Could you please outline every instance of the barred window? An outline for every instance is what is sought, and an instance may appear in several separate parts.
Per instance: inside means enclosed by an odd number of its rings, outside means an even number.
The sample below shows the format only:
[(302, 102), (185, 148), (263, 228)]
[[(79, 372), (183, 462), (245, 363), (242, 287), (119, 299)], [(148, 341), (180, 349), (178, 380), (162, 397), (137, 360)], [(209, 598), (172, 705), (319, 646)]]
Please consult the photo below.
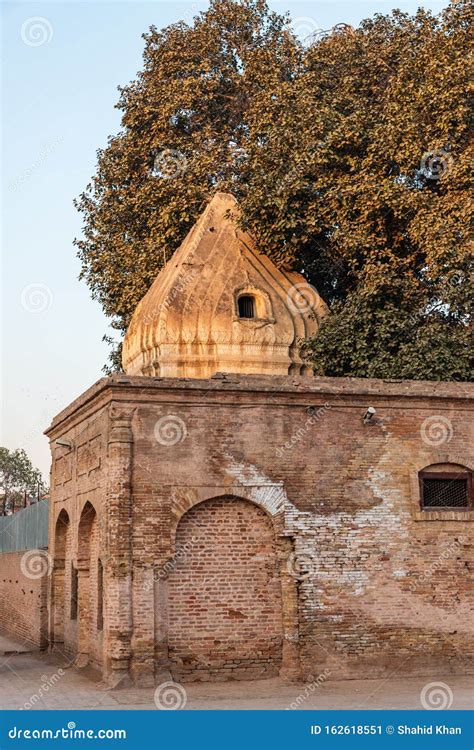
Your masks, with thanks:
[(421, 505), (422, 509), (455, 509), (464, 510), (472, 508), (472, 487), (471, 474), (468, 472), (453, 472), (451, 473), (439, 472), (420, 472), (420, 485)]

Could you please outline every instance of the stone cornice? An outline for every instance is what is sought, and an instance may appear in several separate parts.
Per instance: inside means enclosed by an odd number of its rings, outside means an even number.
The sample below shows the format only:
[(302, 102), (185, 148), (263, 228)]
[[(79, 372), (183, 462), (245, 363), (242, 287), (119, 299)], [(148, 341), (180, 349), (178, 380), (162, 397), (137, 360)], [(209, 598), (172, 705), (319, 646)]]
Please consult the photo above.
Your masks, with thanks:
[(452, 402), (461, 402), (464, 409), (469, 409), (474, 396), (474, 384), (470, 383), (346, 378), (305, 378), (225, 374), (218, 373), (210, 379), (160, 378), (141, 376), (114, 375), (98, 381), (56, 416), (45, 434), (53, 439), (78, 422), (95, 413), (112, 401), (132, 402), (135, 406), (141, 403), (172, 401), (177, 403), (192, 400), (197, 406), (201, 398), (203, 408), (217, 402), (245, 406), (248, 396), (248, 406), (254, 406), (257, 400), (259, 406), (271, 405), (318, 406), (328, 401), (334, 407), (363, 407), (373, 403), (392, 408), (394, 400), (406, 399), (406, 409), (419, 408), (427, 401), (435, 402), (438, 408), (450, 408)]

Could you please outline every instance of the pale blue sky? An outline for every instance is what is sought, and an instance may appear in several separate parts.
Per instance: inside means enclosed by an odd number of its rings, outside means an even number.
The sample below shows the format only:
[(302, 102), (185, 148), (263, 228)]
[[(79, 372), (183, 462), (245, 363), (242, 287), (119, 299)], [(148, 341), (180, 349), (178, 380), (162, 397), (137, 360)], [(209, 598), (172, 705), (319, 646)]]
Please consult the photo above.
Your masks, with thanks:
[[(20, 2), (2, 4), (3, 79), (2, 84), (3, 175), (2, 318), (2, 445), (25, 448), (37, 466), (47, 475), (49, 471), (49, 448), (42, 433), (54, 415), (103, 375), (100, 371), (107, 357), (107, 346), (100, 341), (108, 325), (98, 304), (93, 302), (84, 283), (78, 281), (79, 265), (72, 242), (81, 229), (81, 221), (72, 204), (94, 173), (96, 148), (104, 146), (108, 135), (118, 131), (120, 113), (113, 108), (118, 97), (117, 86), (131, 80), (140, 68), (143, 45), (141, 35), (152, 24), (161, 27), (181, 19), (188, 21), (209, 3), (199, 0), (154, 1), (146, 2)], [(315, 2), (273, 0), (269, 5), (280, 13), (289, 10), (299, 29), (329, 28), (338, 23), (356, 24), (377, 12), (387, 13), (395, 7), (412, 13), (421, 5), (438, 13), (447, 4), (446, 0), (375, 0)]]

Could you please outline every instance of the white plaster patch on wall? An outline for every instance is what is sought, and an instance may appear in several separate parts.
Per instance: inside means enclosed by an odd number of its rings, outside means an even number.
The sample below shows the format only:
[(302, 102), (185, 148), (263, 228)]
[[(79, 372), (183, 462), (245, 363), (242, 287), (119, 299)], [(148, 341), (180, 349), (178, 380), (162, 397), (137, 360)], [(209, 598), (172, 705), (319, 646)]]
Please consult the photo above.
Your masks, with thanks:
[[(229, 451), (225, 450), (224, 455), (228, 462), (224, 469), (239, 484), (250, 489), (250, 496), (252, 500), (266, 509), (272, 516), (280, 512), (284, 513), (284, 528), (290, 534), (294, 534), (300, 543), (303, 536), (308, 533), (314, 539), (315, 530), (314, 515), (310, 513), (300, 511), (292, 504), (287, 495), (283, 482), (276, 482), (251, 463), (242, 463), (236, 460)], [(314, 544), (310, 547), (314, 552)]]
[[(409, 535), (408, 530), (408, 523), (410, 519), (409, 513), (402, 510), (403, 504), (403, 494), (401, 490), (394, 485), (392, 472), (385, 470), (393, 464), (393, 456), (398, 453), (394, 444), (394, 438), (392, 438), (390, 445), (390, 453), (387, 449), (381, 456), (376, 466), (372, 467), (368, 472), (369, 480), (369, 485), (375, 495), (384, 499), (382, 504), (371, 510), (376, 511), (384, 506), (384, 516), (382, 520), (386, 521), (386, 511), (390, 512), (392, 522), (396, 524), (398, 533), (402, 536), (408, 539)], [(359, 516), (362, 520), (364, 516)]]
[[(401, 508), (403, 496), (400, 490), (393, 486), (390, 473), (383, 469), (390, 460), (389, 454), (383, 454), (375, 467), (369, 471), (368, 487), (375, 496), (383, 498), (382, 502), (371, 508), (357, 511), (353, 514), (346, 512), (324, 514), (301, 512), (289, 500), (283, 484), (274, 481), (252, 464), (239, 462), (227, 450), (224, 454), (228, 462), (224, 469), (237, 483), (250, 489), (252, 500), (266, 509), (273, 515), (284, 511), (285, 529), (295, 537), (295, 555), (313, 558), (313, 569), (310, 575), (299, 584), (304, 609), (310, 611), (319, 610), (327, 608), (323, 600), (326, 592), (337, 590), (342, 594), (361, 597), (365, 592), (371, 576), (363, 567), (369, 556), (366, 551), (368, 537), (383, 553), (388, 545), (387, 530), (393, 529), (393, 538), (399, 543), (400, 537), (409, 538), (406, 521), (410, 519), (408, 513), (403, 514)], [(328, 530), (341, 545), (336, 559), (328, 556), (327, 539)], [(323, 549), (323, 556), (319, 556), (320, 538)], [(343, 558), (345, 564), (341, 571), (340, 562)]]
[(272, 516), (284, 510), (286, 496), (282, 485), (277, 485), (275, 486), (260, 486), (251, 488), (250, 494), (253, 501), (266, 509)]
[[(411, 517), (409, 512), (404, 509), (404, 499), (402, 490), (394, 486), (393, 474), (386, 470), (393, 462), (393, 455), (403, 455), (403, 446), (400, 441), (392, 436), (390, 454), (386, 451), (381, 456), (376, 466), (369, 471), (369, 477), (374, 493), (384, 498), (384, 505), (386, 500), (389, 516), (379, 521), (393, 529), (397, 539), (397, 546), (390, 549), (393, 568), (393, 577), (403, 577), (395, 574), (395, 570), (402, 570), (402, 564), (410, 554), (410, 535), (409, 531)], [(402, 539), (405, 543), (400, 543)]]
[(352, 597), (358, 597), (363, 595), (370, 580), (369, 574), (361, 570), (347, 569), (337, 572), (337, 566), (335, 565), (329, 570), (318, 570), (315, 576), (311, 578), (312, 592), (312, 597), (307, 599), (305, 608), (309, 611), (324, 610), (333, 608), (336, 601), (341, 597), (348, 595)]
[[(352, 522), (354, 517), (348, 513), (322, 515), (300, 512), (289, 500), (282, 483), (275, 483), (254, 465), (239, 463), (227, 450), (225, 454), (229, 463), (225, 468), (226, 472), (240, 484), (251, 488), (251, 499), (273, 514), (284, 510), (285, 518), (285, 527), (295, 536), (295, 557), (313, 561), (313, 569), (308, 577), (300, 582), (301, 607), (308, 613), (327, 608), (322, 599), (325, 587), (333, 592), (335, 587), (355, 596), (362, 596), (369, 578), (367, 573), (359, 569), (347, 567), (341, 572), (331, 561), (325, 560), (324, 565), (330, 565), (331, 569), (325, 570), (318, 554), (318, 530), (325, 531), (330, 528), (344, 540), (346, 558), (354, 558), (354, 567), (358, 564), (361, 554), (358, 545), (353, 543), (359, 536), (362, 544), (364, 537), (363, 530), (355, 530), (348, 539), (346, 525)], [(327, 552), (327, 541), (323, 549)], [(325, 578), (321, 588), (321, 577)], [(381, 522), (377, 519), (374, 526)]]
[(249, 463), (244, 464), (237, 461), (227, 450), (223, 452), (228, 461), (225, 470), (239, 485), (250, 488), (250, 495), (253, 502), (263, 507), (272, 515), (284, 511), (285, 505), (289, 502), (282, 482), (274, 482), (255, 466)]

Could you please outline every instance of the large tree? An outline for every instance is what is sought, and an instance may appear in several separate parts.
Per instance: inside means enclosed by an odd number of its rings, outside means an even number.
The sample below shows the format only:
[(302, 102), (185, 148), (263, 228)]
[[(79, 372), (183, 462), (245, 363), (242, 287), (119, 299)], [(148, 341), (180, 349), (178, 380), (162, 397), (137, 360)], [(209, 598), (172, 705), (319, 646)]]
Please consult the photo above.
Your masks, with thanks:
[(300, 270), (315, 284), (332, 308), (317, 338), (303, 343), (303, 353), (320, 374), (441, 379), (469, 378), (469, 260), (468, 245), (470, 157), (468, 91), (469, 4), (455, 1), (439, 18), (421, 10), (413, 17), (399, 12), (366, 20), (356, 29), (341, 25), (304, 48), (289, 31), (287, 19), (271, 13), (262, 0), (216, 0), (190, 27), (180, 24), (145, 35), (144, 68), (135, 82), (121, 90), (123, 129), (99, 155), (97, 174), (77, 203), (85, 218), (84, 237), (78, 242), (84, 276), (116, 328), (124, 331), (135, 306), (216, 189), (232, 190), (242, 202), (243, 224), (254, 232), (262, 249), (281, 264)]
[(82, 274), (117, 330), (124, 331), (136, 305), (182, 240), (213, 193), (219, 189), (240, 193), (242, 182), (243, 143), (248, 140), (247, 111), (262, 89), (269, 90), (292, 78), (298, 69), (301, 51), (287, 29), (287, 19), (269, 12), (264, 0), (213, 0), (208, 11), (197, 16), (191, 26), (181, 22), (160, 31), (153, 27), (145, 36), (144, 65), (136, 80), (122, 89), (117, 107), (123, 112), (121, 133), (110, 139), (107, 148), (98, 152), (98, 171), (77, 204), (85, 219), (83, 238), (77, 242), (82, 263)]

